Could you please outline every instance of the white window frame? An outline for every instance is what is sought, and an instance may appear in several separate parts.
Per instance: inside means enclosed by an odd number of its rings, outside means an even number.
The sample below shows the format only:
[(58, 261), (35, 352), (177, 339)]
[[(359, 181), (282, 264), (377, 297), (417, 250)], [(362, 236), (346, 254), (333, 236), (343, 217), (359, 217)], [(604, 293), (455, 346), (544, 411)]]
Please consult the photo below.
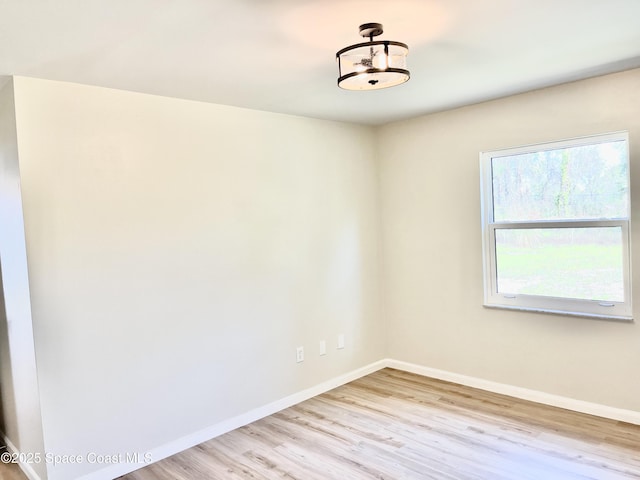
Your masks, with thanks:
[[(488, 307), (542, 312), (589, 317), (632, 321), (631, 288), (630, 228), (630, 212), (627, 218), (577, 220), (506, 222), (495, 222), (493, 216), (493, 199), (492, 158), (522, 154), (616, 141), (624, 141), (627, 148), (627, 159), (629, 163), (629, 143), (627, 131), (604, 134), (484, 152), (480, 153), (483, 252), (484, 282), (484, 306)], [(583, 228), (587, 227), (620, 227), (622, 231), (624, 302), (585, 300), (521, 294), (515, 295), (498, 293), (497, 276), (495, 231), (500, 229)], [(628, 173), (627, 178), (627, 191), (629, 192), (630, 184)]]

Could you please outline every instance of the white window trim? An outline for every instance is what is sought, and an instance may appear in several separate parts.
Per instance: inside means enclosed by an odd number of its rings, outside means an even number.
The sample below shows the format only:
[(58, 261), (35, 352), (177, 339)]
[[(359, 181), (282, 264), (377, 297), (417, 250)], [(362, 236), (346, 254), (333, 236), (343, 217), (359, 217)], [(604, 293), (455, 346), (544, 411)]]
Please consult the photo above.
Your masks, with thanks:
[[(524, 222), (495, 222), (493, 216), (493, 200), (491, 166), (492, 158), (550, 150), (615, 141), (624, 141), (629, 149), (628, 132), (616, 132), (611, 134), (598, 135), (541, 144), (483, 152), (480, 153), (482, 215), (484, 284), (484, 307), (530, 311), (587, 317), (632, 321), (631, 293), (630, 218), (598, 220), (575, 220)], [(497, 282), (495, 236), (496, 229), (505, 228), (568, 228), (570, 227), (620, 227), (622, 231), (623, 247), (623, 262), (624, 302), (606, 302), (520, 294), (516, 295), (500, 294), (497, 290)], [(629, 190), (629, 176), (627, 176), (627, 187)]]

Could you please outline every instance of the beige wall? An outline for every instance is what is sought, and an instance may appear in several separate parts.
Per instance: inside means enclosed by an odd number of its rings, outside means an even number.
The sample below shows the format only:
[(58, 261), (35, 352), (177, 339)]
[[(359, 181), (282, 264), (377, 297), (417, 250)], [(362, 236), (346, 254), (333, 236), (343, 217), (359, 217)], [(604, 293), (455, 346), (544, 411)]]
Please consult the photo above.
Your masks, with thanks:
[[(638, 324), (483, 309), (478, 152), (617, 130), (630, 131), (633, 245), (638, 248), (638, 156), (635, 139), (640, 133), (640, 69), (543, 90), (380, 127), (371, 128), (22, 77), (15, 78), (17, 132), (35, 344), (46, 450), (58, 454), (143, 452), (387, 357), (459, 374), (640, 412), (640, 385), (635, 380), (640, 359)], [(12, 226), (21, 232), (15, 139), (0, 139), (12, 152), (4, 157), (3, 198), (13, 198)], [(69, 479), (100, 470), (104, 464), (50, 466), (49, 480)], [(13, 95), (2, 93), (2, 121), (11, 123)], [(306, 346), (306, 362), (295, 364), (295, 346)], [(346, 333), (347, 349), (334, 349), (336, 334)], [(328, 340), (328, 356), (316, 355), (320, 339)], [(638, 276), (640, 253), (634, 253), (634, 271)]]
[[(640, 147), (640, 70), (636, 70), (546, 89), (385, 126), (379, 132), (383, 244), (383, 286), (387, 299), (388, 351), (389, 357), (433, 368), (619, 408), (640, 411), (640, 383), (638, 379), (640, 360), (640, 327), (635, 324), (483, 308), (481, 231), (480, 226), (479, 152), (619, 130), (629, 130), (631, 159), (633, 273), (636, 286), (640, 281), (640, 194)], [(640, 296), (634, 295), (635, 317), (640, 317)]]
[[(385, 355), (379, 304), (377, 177), (374, 159), (373, 131), (369, 128), (249, 110), (27, 78), (16, 78), (16, 106), (34, 327), (46, 447), (56, 454), (142, 452), (376, 361)], [(50, 468), (49, 480), (70, 479), (105, 466), (85, 464)], [(306, 362), (295, 364), (295, 347), (306, 346)], [(345, 333), (347, 348), (337, 351), (335, 345), (338, 333)], [(317, 342), (326, 339), (329, 353), (320, 358)]]
[[(1, 273), (0, 284), (3, 294), (0, 303), (0, 385), (2, 392), (2, 409), (4, 417), (4, 435), (18, 451), (43, 455), (44, 451), (35, 358), (27, 267), (19, 171), (13, 82), (9, 81), (0, 90), (0, 267)], [(45, 464), (34, 463), (30, 466), (33, 474), (45, 475)]]

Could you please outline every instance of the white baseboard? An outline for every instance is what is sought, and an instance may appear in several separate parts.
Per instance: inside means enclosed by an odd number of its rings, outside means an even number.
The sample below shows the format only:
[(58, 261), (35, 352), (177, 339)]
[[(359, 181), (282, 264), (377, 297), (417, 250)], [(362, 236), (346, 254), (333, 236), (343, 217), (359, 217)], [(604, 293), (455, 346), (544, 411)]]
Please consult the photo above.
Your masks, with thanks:
[[(30, 464), (19, 461), (18, 465), (22, 471), (27, 477), (30, 480), (41, 480), (41, 477), (35, 472)], [(11, 454), (18, 452), (18, 450), (15, 446), (9, 439), (6, 435), (0, 432), (1, 437), (2, 436), (4, 443), (7, 447), (7, 449)]]
[[(223, 434), (248, 424), (347, 383), (379, 370), (386, 366), (386, 360), (380, 360), (317, 385), (232, 418), (226, 420), (151, 450), (150, 455), (154, 462), (163, 459)], [(109, 480), (126, 474), (143, 467), (145, 464), (133, 463), (118, 463), (81, 477), (77, 480)]]
[(612, 407), (547, 393), (486, 380), (478, 378), (391, 359), (387, 359), (384, 365), (388, 367), (455, 383), (488, 391), (565, 409), (629, 423), (640, 425), (640, 412)]

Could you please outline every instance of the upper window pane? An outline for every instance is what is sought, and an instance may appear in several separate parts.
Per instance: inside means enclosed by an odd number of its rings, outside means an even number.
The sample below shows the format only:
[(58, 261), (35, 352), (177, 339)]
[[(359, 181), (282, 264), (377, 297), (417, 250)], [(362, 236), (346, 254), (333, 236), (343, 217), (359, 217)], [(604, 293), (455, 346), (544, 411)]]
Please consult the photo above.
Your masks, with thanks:
[(491, 158), (491, 172), (493, 192), (493, 216), (495, 222), (510, 222), (529, 221), (627, 218), (629, 209), (627, 146), (625, 141), (610, 141), (608, 142), (497, 157)]

